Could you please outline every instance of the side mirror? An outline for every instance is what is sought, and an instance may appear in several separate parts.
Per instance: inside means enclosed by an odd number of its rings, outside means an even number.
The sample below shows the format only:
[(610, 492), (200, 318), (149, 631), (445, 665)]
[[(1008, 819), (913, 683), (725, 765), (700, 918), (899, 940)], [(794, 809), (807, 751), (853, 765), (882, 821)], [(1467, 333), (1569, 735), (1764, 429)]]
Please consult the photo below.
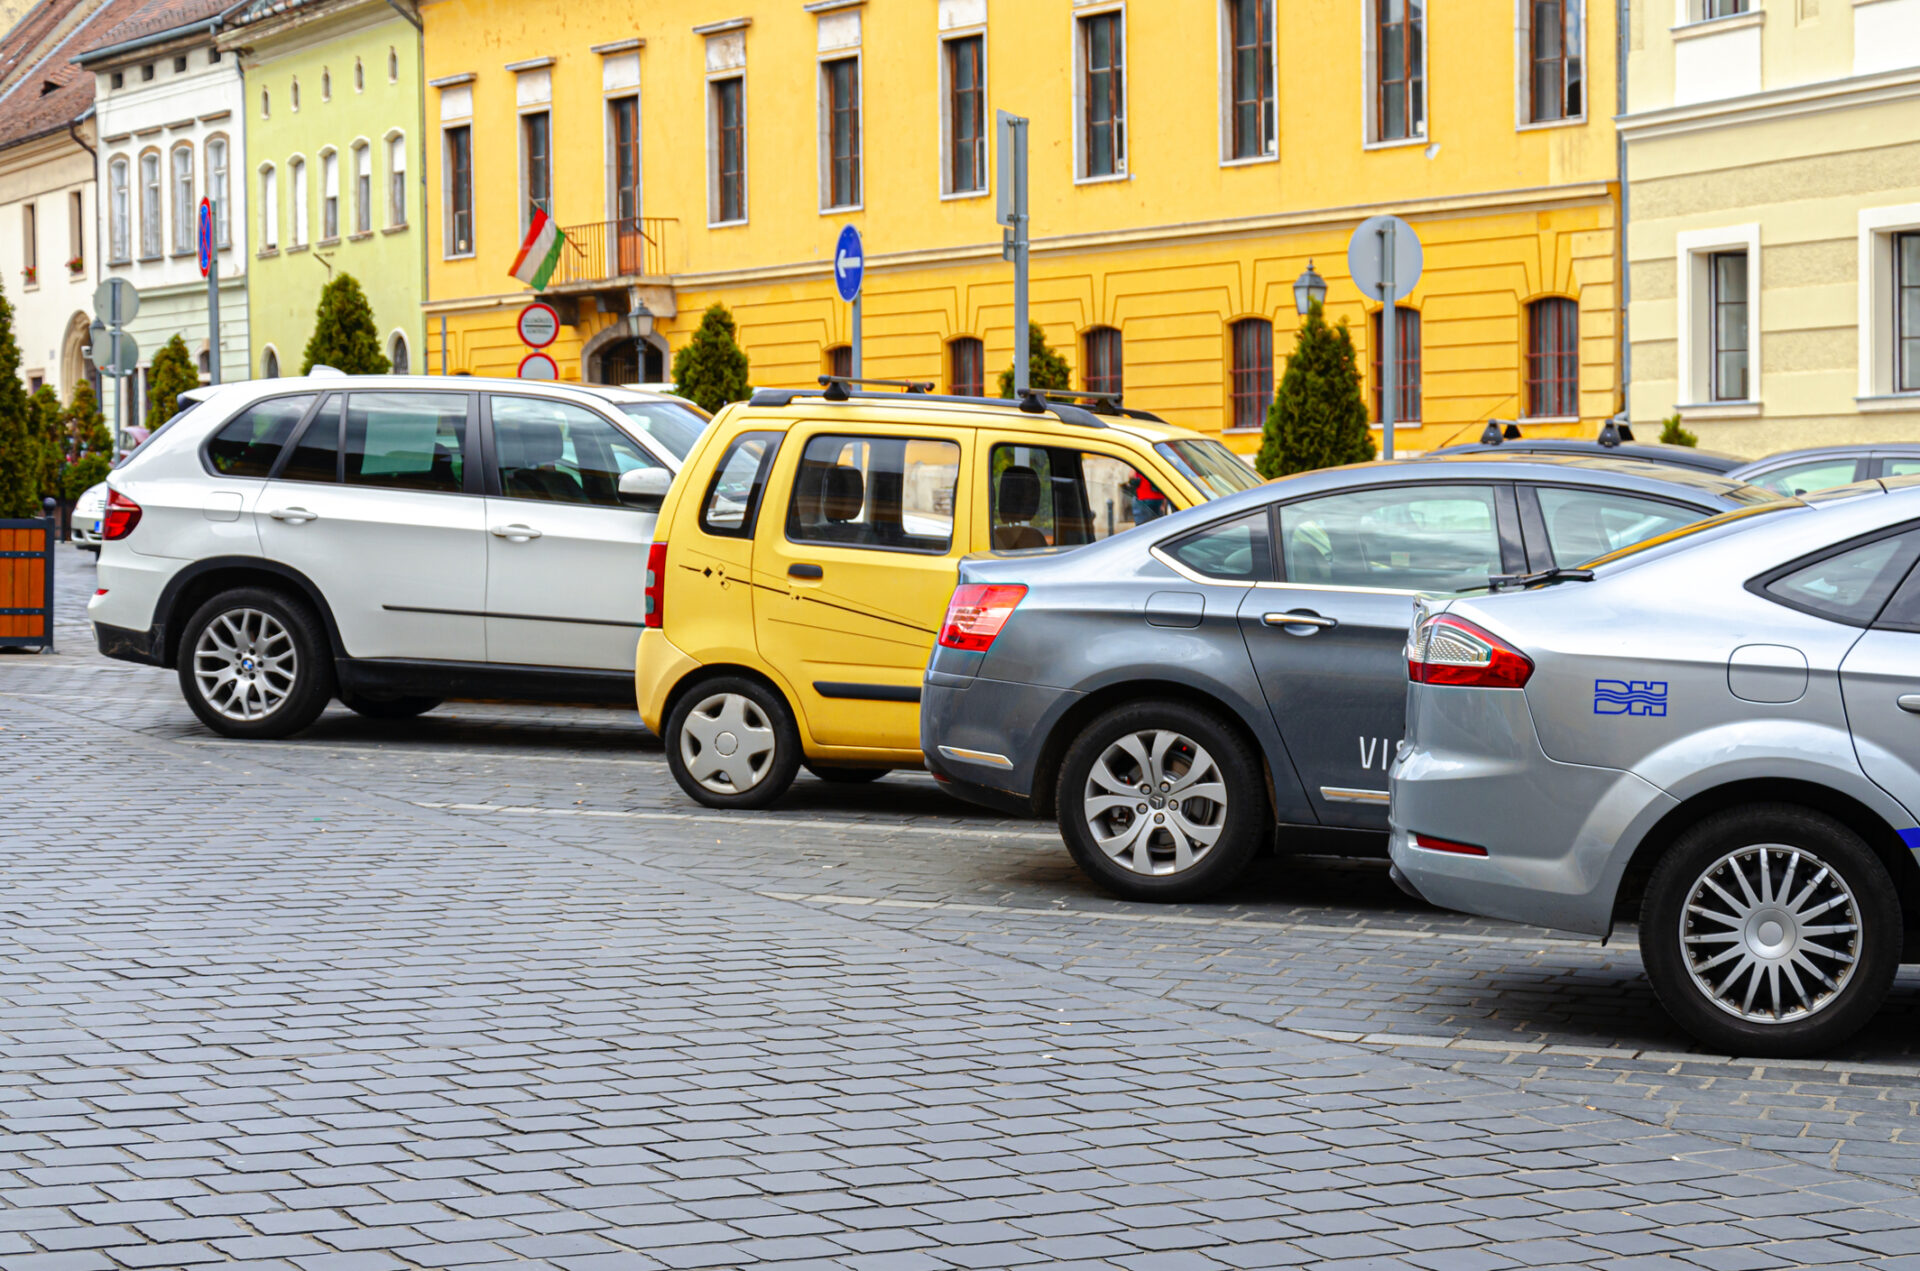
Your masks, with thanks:
[(622, 503), (637, 510), (658, 512), (671, 485), (672, 475), (663, 468), (651, 467), (634, 469), (622, 474), (618, 483), (618, 492)]

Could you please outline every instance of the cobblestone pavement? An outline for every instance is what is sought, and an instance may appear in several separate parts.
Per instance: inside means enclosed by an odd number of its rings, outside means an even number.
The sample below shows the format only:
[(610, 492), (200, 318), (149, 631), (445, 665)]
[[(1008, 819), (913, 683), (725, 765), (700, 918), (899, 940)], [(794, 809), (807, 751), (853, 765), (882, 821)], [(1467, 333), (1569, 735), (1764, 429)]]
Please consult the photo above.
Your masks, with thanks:
[(1913, 1025), (1920, 981), (1906, 973), (1873, 1032), (1825, 1064), (1764, 1065), (1690, 1053), (1644, 990), (1630, 936), (1608, 948), (1429, 910), (1397, 895), (1376, 863), (1274, 861), (1227, 904), (1159, 909), (1112, 902), (1084, 886), (1049, 828), (972, 812), (911, 775), (851, 789), (804, 780), (779, 809), (756, 817), (710, 814), (679, 797), (651, 740), (627, 713), (453, 705), (397, 728), (334, 711), (301, 740), (239, 746), (200, 730), (168, 673), (98, 660), (76, 620), (92, 568), (64, 557), (62, 652), (0, 659), (0, 841), (0, 1271), (239, 1264), (305, 1271), (400, 1267), (1170, 1267), (1920, 1266)]

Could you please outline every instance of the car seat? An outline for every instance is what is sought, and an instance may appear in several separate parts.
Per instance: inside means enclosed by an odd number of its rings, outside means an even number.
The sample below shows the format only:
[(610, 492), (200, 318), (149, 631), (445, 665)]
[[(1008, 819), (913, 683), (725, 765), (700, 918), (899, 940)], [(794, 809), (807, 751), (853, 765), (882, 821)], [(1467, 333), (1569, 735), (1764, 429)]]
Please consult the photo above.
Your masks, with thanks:
[(565, 457), (565, 433), (558, 423), (528, 420), (517, 422), (509, 428), (499, 430), (506, 492), (513, 497), (568, 502), (587, 502), (585, 491), (577, 479), (556, 467)]
[(1015, 465), (1003, 470), (996, 483), (995, 524), (992, 533), (992, 545), (995, 550), (1016, 550), (1049, 547), (1049, 543), (1043, 531), (1027, 523), (1038, 513), (1042, 487), (1037, 473), (1031, 467)]
[(1550, 540), (1556, 565), (1569, 566), (1607, 554), (1614, 546), (1607, 530), (1601, 508), (1594, 502), (1578, 499), (1568, 503), (1556, 512), (1553, 519)]

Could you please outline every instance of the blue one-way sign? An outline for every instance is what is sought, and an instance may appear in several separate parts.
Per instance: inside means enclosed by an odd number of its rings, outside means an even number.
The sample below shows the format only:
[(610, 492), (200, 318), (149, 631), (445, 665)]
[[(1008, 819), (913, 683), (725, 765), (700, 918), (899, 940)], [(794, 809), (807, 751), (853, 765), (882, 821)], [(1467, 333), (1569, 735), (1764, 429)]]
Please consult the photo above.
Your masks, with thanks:
[(860, 295), (864, 272), (864, 255), (860, 235), (853, 225), (846, 225), (840, 232), (834, 253), (833, 270), (837, 293), (843, 301), (851, 303)]

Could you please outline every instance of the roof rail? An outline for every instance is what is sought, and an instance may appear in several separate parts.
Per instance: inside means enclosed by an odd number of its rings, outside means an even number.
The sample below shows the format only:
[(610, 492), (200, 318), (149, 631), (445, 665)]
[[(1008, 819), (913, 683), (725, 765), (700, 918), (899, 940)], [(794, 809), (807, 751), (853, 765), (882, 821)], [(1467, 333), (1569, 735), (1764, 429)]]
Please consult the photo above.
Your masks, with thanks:
[(826, 375), (821, 375), (818, 380), (825, 390), (824, 397), (832, 401), (843, 401), (849, 398), (848, 385), (861, 386), (876, 385), (901, 389), (907, 393), (930, 394), (934, 385), (930, 382)]
[(1518, 440), (1523, 437), (1517, 421), (1490, 418), (1479, 440), (1482, 445), (1499, 445), (1504, 440)]
[[(782, 408), (803, 397), (838, 403), (855, 399), (898, 402), (905, 397), (917, 402), (937, 402), (998, 409), (1017, 409), (1027, 413), (1051, 414), (1063, 423), (1090, 428), (1107, 428), (1101, 414), (1163, 425), (1165, 420), (1147, 411), (1118, 407), (1115, 394), (1066, 393), (1054, 390), (1032, 391), (1019, 402), (997, 397), (933, 394), (929, 383), (914, 381), (870, 380), (823, 376), (824, 389), (794, 388), (761, 388), (754, 391), (748, 404), (760, 407)], [(905, 386), (905, 391), (874, 392), (847, 389), (846, 385), (860, 383)], [(1100, 405), (1092, 408), (1049, 399), (1057, 396), (1091, 397)]]
[(1086, 409), (1101, 415), (1121, 415), (1126, 413), (1122, 407), (1122, 395), (1118, 392), (1067, 390), (1029, 387), (1020, 393), (1020, 409), (1029, 413), (1042, 413), (1050, 399), (1076, 403), (1083, 400), (1088, 403)]

